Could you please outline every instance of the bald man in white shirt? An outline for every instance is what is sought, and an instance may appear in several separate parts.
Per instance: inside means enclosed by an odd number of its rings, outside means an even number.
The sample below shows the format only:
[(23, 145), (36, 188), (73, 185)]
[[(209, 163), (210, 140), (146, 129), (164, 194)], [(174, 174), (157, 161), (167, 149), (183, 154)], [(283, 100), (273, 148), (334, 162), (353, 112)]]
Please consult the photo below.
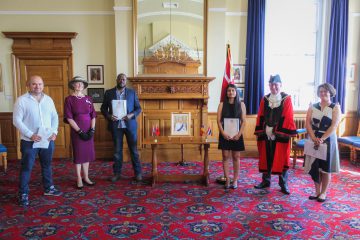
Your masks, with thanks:
[[(13, 125), (19, 130), (21, 137), (20, 149), (22, 154), (21, 161), (19, 192), (19, 202), (21, 206), (29, 206), (29, 184), (31, 173), (36, 157), (38, 156), (40, 160), (42, 171), (41, 169), (44, 191), (44, 195), (60, 196), (62, 194), (53, 184), (51, 164), (54, 150), (54, 142), (56, 138), (58, 126), (58, 115), (53, 100), (47, 95), (43, 93), (44, 83), (40, 76), (32, 76), (28, 82), (27, 81), (28, 92), (17, 99), (14, 106), (13, 117)], [(46, 142), (47, 140), (49, 144), (48, 147), (44, 146), (37, 147), (35, 143)], [(42, 132), (46, 131), (49, 135), (45, 137), (38, 134), (40, 129)]]

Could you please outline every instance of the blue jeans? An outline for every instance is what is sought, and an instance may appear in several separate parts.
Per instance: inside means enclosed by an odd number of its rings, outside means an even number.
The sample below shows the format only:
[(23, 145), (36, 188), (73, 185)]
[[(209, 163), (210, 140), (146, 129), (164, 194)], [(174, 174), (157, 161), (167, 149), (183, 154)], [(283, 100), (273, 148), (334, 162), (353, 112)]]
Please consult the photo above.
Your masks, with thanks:
[(141, 169), (141, 165), (137, 148), (137, 136), (136, 131), (133, 132), (128, 130), (127, 128), (114, 128), (112, 134), (113, 132), (113, 138), (115, 150), (114, 154), (114, 158), (113, 171), (114, 175), (120, 175), (121, 173), (123, 161), (123, 139), (124, 135), (125, 135), (130, 152), (131, 159), (133, 168), (134, 170), (135, 176), (139, 175), (142, 171)]
[(21, 140), (21, 152), (22, 156), (21, 160), (20, 181), (20, 186), (19, 194), (29, 193), (29, 183), (33, 166), (35, 162), (36, 157), (39, 156), (41, 167), (42, 179), (44, 190), (48, 190), (52, 185), (53, 187), (52, 172), (51, 163), (54, 150), (54, 141), (50, 141), (48, 149), (34, 148), (32, 147), (34, 142), (30, 141)]

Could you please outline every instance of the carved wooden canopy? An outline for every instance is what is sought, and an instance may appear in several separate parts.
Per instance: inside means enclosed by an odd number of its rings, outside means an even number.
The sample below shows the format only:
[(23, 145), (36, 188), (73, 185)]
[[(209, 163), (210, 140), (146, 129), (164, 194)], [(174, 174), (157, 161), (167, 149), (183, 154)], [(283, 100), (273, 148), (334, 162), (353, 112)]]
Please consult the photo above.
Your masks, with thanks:
[(141, 75), (143, 76), (129, 77), (128, 79), (132, 84), (140, 99), (202, 99), (207, 100), (209, 97), (208, 88), (208, 84), (216, 77), (196, 76), (173, 76), (169, 75), (157, 76), (153, 76)]
[(30, 55), (34, 53), (34, 52), (38, 55), (47, 55), (50, 51), (54, 55), (72, 55), (72, 48), (71, 39), (75, 38), (77, 34), (76, 32), (2, 32), (8, 38), (12, 38), (14, 41), (12, 47), (13, 53), (16, 55), (20, 54), (23, 55)]

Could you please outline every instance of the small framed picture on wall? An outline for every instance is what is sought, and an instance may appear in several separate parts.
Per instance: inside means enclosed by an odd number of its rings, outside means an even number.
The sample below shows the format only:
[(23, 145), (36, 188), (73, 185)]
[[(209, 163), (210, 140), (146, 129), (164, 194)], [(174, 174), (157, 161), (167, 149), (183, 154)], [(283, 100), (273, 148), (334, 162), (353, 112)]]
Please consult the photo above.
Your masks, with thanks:
[(87, 88), (88, 96), (92, 97), (94, 103), (102, 103), (104, 99), (104, 88)]
[(245, 88), (243, 87), (238, 87), (237, 90), (238, 95), (239, 93), (240, 100), (244, 100), (244, 94)]
[(100, 85), (104, 84), (104, 66), (102, 65), (87, 65), (87, 77), (89, 84), (96, 85)]
[(233, 64), (232, 69), (233, 67), (233, 78), (235, 85), (239, 86), (245, 83), (244, 73), (245, 67), (243, 64)]

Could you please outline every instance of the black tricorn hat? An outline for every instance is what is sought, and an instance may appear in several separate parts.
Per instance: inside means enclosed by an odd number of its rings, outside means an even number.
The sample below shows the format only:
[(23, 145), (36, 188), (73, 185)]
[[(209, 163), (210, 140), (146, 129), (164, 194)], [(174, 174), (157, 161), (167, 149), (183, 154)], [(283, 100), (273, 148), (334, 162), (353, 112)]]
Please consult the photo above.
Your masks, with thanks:
[(277, 74), (273, 76), (273, 75), (270, 76), (269, 83), (282, 83), (280, 76)]

